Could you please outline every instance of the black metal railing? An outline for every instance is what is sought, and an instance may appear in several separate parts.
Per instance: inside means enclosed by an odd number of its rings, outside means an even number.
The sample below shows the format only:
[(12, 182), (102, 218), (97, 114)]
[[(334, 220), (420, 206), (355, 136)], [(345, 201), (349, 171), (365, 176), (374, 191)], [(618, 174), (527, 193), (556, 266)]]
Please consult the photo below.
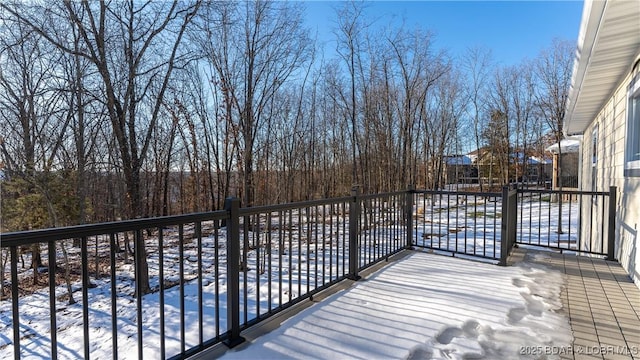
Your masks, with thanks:
[(616, 187), (611, 187), (609, 192), (583, 191), (573, 190), (552, 190), (518, 189), (518, 217), (522, 220), (518, 222), (517, 243), (551, 248), (559, 250), (600, 255), (606, 255), (609, 260), (615, 260), (615, 245)]
[[(227, 199), (224, 211), (1, 234), (2, 267), (7, 259), (11, 274), (8, 292), (2, 291), (0, 327), (0, 356), (33, 356), (56, 358), (120, 358), (126, 354), (138, 358), (184, 358), (222, 342), (232, 347), (242, 342), (243, 330), (346, 279), (358, 280), (360, 271), (404, 249), (415, 248), (486, 259), (504, 266), (515, 243), (608, 255), (613, 259), (615, 208), (615, 187), (608, 194), (570, 191), (517, 190), (506, 187), (501, 192), (487, 193), (415, 190), (363, 196), (356, 187), (349, 197), (241, 209), (239, 199)], [(599, 240), (585, 239), (576, 229), (601, 223)], [(40, 267), (18, 270), (22, 257), (27, 265), (37, 253), (47, 260)], [(563, 227), (562, 233), (551, 230), (555, 222)], [(73, 330), (74, 337), (59, 334)], [(563, 242), (564, 236), (577, 241)], [(588, 206), (595, 210), (586, 214)]]
[[(31, 354), (41, 357), (85, 358), (108, 357), (119, 358), (135, 349), (138, 357), (166, 357), (185, 352), (187, 348), (200, 347), (223, 340), (227, 335), (221, 304), (226, 300), (221, 274), (225, 268), (224, 229), (219, 228), (219, 222), (228, 219), (228, 211), (125, 221), (23, 232), (2, 234), (2, 248), (9, 250), (11, 273), (11, 320), (2, 325), (13, 327), (13, 342), (3, 344), (4, 348), (13, 347), (14, 358)], [(47, 262), (44, 266), (18, 272), (19, 255), (27, 257), (27, 263), (38, 251)], [(111, 334), (108, 344), (95, 341), (106, 328)], [(74, 331), (73, 336), (67, 336), (64, 343), (59, 336), (61, 331)], [(47, 297), (48, 305), (36, 300)], [(148, 283), (142, 275), (148, 273)], [(39, 280), (40, 273), (48, 274)]]
[[(360, 200), (355, 203), (359, 216), (355, 217), (356, 224), (355, 228), (359, 231), (353, 239), (358, 241), (357, 246), (359, 247), (358, 272), (380, 261), (388, 259), (392, 255), (408, 247), (411, 242), (413, 203), (413, 196), (411, 192), (404, 191), (377, 195), (365, 195), (361, 196), (355, 191), (353, 195), (358, 196)], [(351, 274), (357, 278), (357, 273)]]
[[(356, 189), (350, 197), (242, 209), (238, 199), (228, 199), (225, 211), (2, 234), (2, 250), (8, 252), (11, 272), (10, 299), (0, 301), (4, 317), (0, 326), (13, 329), (13, 338), (0, 345), (0, 352), (13, 350), (14, 358), (35, 354), (42, 357), (88, 358), (111, 357), (115, 359), (135, 352), (137, 358), (184, 358), (220, 342), (235, 346), (242, 341), (242, 330), (347, 278), (358, 279), (358, 272), (406, 248), (412, 193), (404, 192), (361, 196)], [(20, 255), (26, 257), (28, 263), (37, 250), (47, 262), (35, 271), (18, 268)], [(82, 328), (82, 336), (75, 332), (73, 344), (62, 339), (60, 331), (75, 331)], [(60, 276), (66, 271), (70, 285), (68, 293)], [(67, 315), (78, 320), (61, 324), (62, 317)], [(38, 279), (42, 272), (50, 276)], [(46, 304), (34, 298), (48, 299)]]

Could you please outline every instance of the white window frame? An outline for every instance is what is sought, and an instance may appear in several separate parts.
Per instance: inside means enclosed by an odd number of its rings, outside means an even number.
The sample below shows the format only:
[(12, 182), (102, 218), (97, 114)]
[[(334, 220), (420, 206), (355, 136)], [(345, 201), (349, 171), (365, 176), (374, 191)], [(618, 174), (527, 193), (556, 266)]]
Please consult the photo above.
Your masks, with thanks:
[(593, 129), (592, 133), (591, 152), (591, 164), (592, 168), (597, 166), (598, 152), (598, 142), (599, 124), (596, 124)]
[(637, 151), (640, 151), (640, 131), (638, 130), (640, 127), (640, 72), (632, 80), (629, 86), (628, 94), (626, 123), (627, 127), (626, 140), (624, 176), (633, 177), (640, 177), (640, 158), (638, 155)]

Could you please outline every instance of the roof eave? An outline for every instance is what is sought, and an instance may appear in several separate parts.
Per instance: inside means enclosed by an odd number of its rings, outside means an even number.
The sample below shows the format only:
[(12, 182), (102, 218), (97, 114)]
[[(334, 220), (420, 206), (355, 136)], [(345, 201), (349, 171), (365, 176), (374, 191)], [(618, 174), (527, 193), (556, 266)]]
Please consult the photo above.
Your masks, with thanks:
[[(631, 69), (634, 60), (640, 53), (640, 2), (623, 0), (613, 1), (602, 1), (586, 0), (584, 5), (580, 31), (578, 40), (564, 122), (564, 132), (568, 135), (583, 133), (601, 110), (605, 103), (619, 85), (623, 78)], [(615, 44), (610, 39), (616, 39)], [(616, 61), (609, 61), (615, 57)]]

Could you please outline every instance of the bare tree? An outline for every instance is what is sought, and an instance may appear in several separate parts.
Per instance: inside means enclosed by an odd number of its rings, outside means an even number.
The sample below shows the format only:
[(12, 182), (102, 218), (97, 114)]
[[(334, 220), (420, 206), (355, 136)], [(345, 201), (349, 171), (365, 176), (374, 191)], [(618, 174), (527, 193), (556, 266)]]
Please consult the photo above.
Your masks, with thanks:
[(523, 180), (527, 178), (528, 172), (528, 160), (532, 153), (531, 146), (541, 135), (541, 122), (535, 110), (534, 95), (534, 81), (532, 68), (530, 62), (524, 62), (514, 68), (512, 80), (512, 112), (515, 123), (515, 151), (518, 156), (515, 160), (515, 175)]
[(349, 107), (345, 106), (344, 95), (345, 86), (340, 75), (340, 69), (338, 63), (332, 62), (323, 66), (319, 93), (322, 99), (319, 111), (319, 121), (315, 124), (323, 135), (321, 144), (323, 153), (322, 164), (322, 180), (324, 184), (323, 193), (327, 196), (348, 194), (353, 184), (353, 172), (351, 144), (353, 139), (350, 132)]
[(243, 205), (253, 206), (255, 194), (254, 172), (255, 168), (254, 159), (258, 136), (267, 121), (267, 108), (282, 87), (308, 59), (312, 44), (303, 26), (303, 8), (298, 4), (261, 1), (239, 3), (217, 3), (206, 12), (202, 24), (206, 38), (201, 41), (207, 59), (213, 65), (218, 85), (217, 91), (221, 92), (224, 99), (223, 115), (229, 124), (230, 130), (238, 133), (238, 143), (241, 147), (242, 155), (237, 163), (243, 174)]
[[(549, 48), (542, 50), (535, 61), (535, 74), (538, 86), (538, 90), (535, 95), (535, 100), (540, 112), (552, 133), (556, 141), (559, 145), (563, 137), (563, 123), (571, 78), (574, 55), (574, 45), (568, 41), (564, 40), (555, 39)], [(559, 160), (562, 157), (561, 146), (559, 146)], [(562, 188), (561, 176), (558, 186)], [(560, 162), (558, 172), (561, 173)]]
[[(69, 121), (60, 110), (61, 104), (61, 93), (54, 87), (56, 67), (51, 65), (59, 63), (59, 54), (51, 53), (51, 48), (27, 27), (9, 16), (3, 24), (0, 40), (0, 57), (2, 64), (0, 71), (0, 123), (3, 129), (4, 135), (0, 142), (0, 160), (3, 164), (2, 211), (6, 218), (4, 226), (12, 230), (27, 230), (64, 225), (59, 220), (59, 195), (66, 184), (52, 171), (64, 138)], [(38, 282), (38, 268), (42, 263), (39, 244), (30, 245), (34, 284)]]
[[(492, 66), (491, 53), (489, 50), (480, 48), (471, 48), (467, 50), (462, 62), (462, 66), (465, 70), (469, 78), (468, 83), (468, 96), (470, 100), (470, 106), (467, 107), (468, 113), (472, 120), (474, 137), (476, 150), (478, 150), (482, 147), (481, 136), (481, 129), (483, 128), (482, 119), (482, 115), (486, 109), (487, 89), (490, 73)], [(483, 191), (483, 183), (480, 179), (480, 161), (476, 161), (476, 166), (480, 191)]]
[(484, 164), (489, 166), (488, 174), (490, 189), (493, 185), (494, 176), (499, 176), (500, 184), (503, 185), (508, 183), (509, 172), (508, 170), (510, 146), (509, 137), (509, 119), (507, 114), (502, 109), (494, 108), (489, 111), (489, 119), (487, 125), (483, 130), (481, 135), (489, 148), (489, 153), (484, 156)]
[(491, 171), (489, 176), (491, 184), (493, 177), (493, 167), (497, 166), (497, 173), (500, 177), (500, 185), (507, 185), (510, 181), (510, 164), (512, 161), (512, 152), (513, 148), (511, 139), (515, 132), (514, 129), (512, 107), (514, 70), (510, 67), (501, 67), (496, 69), (490, 86), (489, 97), (490, 101), (489, 106), (489, 121), (484, 131), (484, 135), (490, 146), (491, 155), (490, 164)]
[[(0, 6), (61, 51), (87, 59), (95, 67), (100, 79), (100, 90), (104, 92), (104, 101), (117, 143), (127, 189), (127, 200), (130, 217), (142, 216), (140, 180), (140, 172), (144, 163), (166, 90), (176, 63), (183, 60), (179, 51), (184, 32), (198, 10), (200, 3), (162, 2), (140, 4), (131, 0), (124, 3), (63, 2), (62, 8), (51, 8), (28, 4), (24, 6), (4, 4)], [(139, 241), (137, 249), (142, 271), (142, 294), (149, 291), (146, 258), (143, 241)], [(80, 46), (70, 42), (67, 35), (69, 28), (76, 28), (82, 41)]]
[(433, 188), (441, 188), (444, 184), (444, 171), (445, 155), (457, 152), (458, 134), (458, 130), (465, 107), (463, 92), (463, 87), (460, 74), (456, 71), (452, 70), (437, 80), (432, 91), (431, 100), (428, 114), (427, 114), (430, 137), (431, 146), (428, 163), (431, 164), (433, 179)]
[(337, 50), (339, 55), (346, 64), (349, 77), (349, 88), (348, 93), (341, 92), (340, 95), (343, 105), (348, 111), (349, 126), (351, 142), (352, 168), (352, 184), (359, 184), (361, 181), (358, 170), (358, 155), (360, 148), (358, 131), (359, 127), (358, 95), (357, 90), (357, 76), (362, 67), (361, 49), (364, 33), (368, 26), (363, 20), (364, 18), (363, 14), (364, 8), (363, 3), (355, 2), (345, 2), (342, 8), (338, 9), (336, 13), (337, 21), (337, 28), (335, 32), (338, 42)]

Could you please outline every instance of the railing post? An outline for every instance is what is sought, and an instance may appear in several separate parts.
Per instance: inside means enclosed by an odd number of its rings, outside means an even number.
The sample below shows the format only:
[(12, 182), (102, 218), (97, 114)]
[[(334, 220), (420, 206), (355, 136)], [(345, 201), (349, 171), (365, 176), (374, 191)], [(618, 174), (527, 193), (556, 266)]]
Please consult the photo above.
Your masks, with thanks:
[(510, 226), (511, 208), (510, 204), (511, 202), (509, 197), (510, 189), (508, 186), (503, 186), (502, 191), (502, 201), (501, 238), (500, 257), (499, 266), (506, 266), (508, 257), (511, 249), (511, 237)]
[(361, 212), (360, 201), (359, 194), (360, 190), (358, 186), (353, 186), (351, 194), (353, 198), (349, 204), (349, 273), (347, 277), (352, 280), (358, 280), (361, 278), (358, 274), (359, 264), (359, 254), (358, 237)]
[(405, 218), (406, 224), (406, 249), (413, 249), (413, 204), (414, 200), (415, 188), (413, 185), (409, 185), (408, 191), (406, 192), (405, 201), (405, 211), (406, 220)]
[(225, 210), (229, 213), (229, 218), (226, 223), (227, 235), (227, 255), (227, 321), (228, 337), (224, 342), (229, 348), (233, 348), (246, 340), (240, 334), (240, 266), (239, 262), (240, 258), (240, 248), (239, 215), (240, 200), (237, 198), (227, 198), (225, 201)]
[(608, 223), (608, 247), (607, 256), (606, 260), (615, 261), (615, 228), (616, 210), (616, 206), (617, 198), (616, 200), (617, 191), (617, 187), (611, 185), (609, 195)]
[(510, 228), (509, 229), (509, 233), (510, 239), (509, 237), (510, 244), (509, 246), (510, 252), (512, 248), (516, 247), (517, 237), (517, 229), (518, 207), (518, 190), (516, 185), (512, 191), (510, 195), (510, 208), (509, 217), (510, 215), (509, 224)]

